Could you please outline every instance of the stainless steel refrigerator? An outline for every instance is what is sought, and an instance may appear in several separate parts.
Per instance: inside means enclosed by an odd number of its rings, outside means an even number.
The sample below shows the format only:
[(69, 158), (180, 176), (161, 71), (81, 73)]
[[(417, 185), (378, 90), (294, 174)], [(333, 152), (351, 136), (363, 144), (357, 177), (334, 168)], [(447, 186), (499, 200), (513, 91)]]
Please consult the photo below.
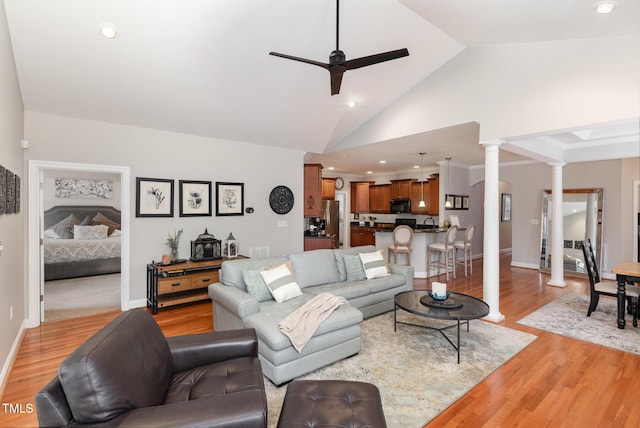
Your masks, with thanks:
[(319, 220), (324, 223), (324, 232), (325, 236), (333, 237), (334, 242), (334, 248), (339, 248), (339, 234), (340, 230), (339, 211), (339, 202), (334, 200), (323, 200), (322, 210), (319, 219)]

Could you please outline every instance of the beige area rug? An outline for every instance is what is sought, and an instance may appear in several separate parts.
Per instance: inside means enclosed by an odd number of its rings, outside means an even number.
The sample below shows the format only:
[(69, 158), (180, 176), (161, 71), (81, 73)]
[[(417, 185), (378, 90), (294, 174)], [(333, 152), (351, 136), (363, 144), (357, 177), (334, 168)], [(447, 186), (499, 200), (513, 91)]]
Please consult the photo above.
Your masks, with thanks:
[[(456, 350), (438, 332), (418, 327), (398, 324), (396, 333), (393, 329), (393, 311), (364, 321), (362, 325), (362, 346), (359, 354), (328, 366), (306, 375), (299, 379), (337, 379), (362, 381), (375, 384), (380, 390), (386, 420), (389, 428), (418, 428), (427, 423), (533, 341), (537, 336), (478, 320), (472, 321), (469, 334), (465, 326), (461, 327), (461, 362), (457, 364)], [(265, 378), (269, 411), (269, 427), (276, 427), (287, 385), (278, 388)], [(398, 311), (398, 319), (414, 323), (434, 325), (434, 321)], [(455, 328), (448, 331), (455, 344)]]
[(627, 313), (625, 317), (626, 323), (624, 330), (617, 328), (617, 299), (608, 297), (600, 297), (596, 310), (588, 318), (587, 313), (590, 300), (589, 296), (573, 294), (567, 294), (551, 302), (518, 321), (518, 323), (568, 337), (640, 355), (640, 327), (632, 327), (632, 316)]
[(83, 316), (120, 309), (120, 274), (110, 274), (51, 281), (46, 281), (44, 287), (45, 322)]

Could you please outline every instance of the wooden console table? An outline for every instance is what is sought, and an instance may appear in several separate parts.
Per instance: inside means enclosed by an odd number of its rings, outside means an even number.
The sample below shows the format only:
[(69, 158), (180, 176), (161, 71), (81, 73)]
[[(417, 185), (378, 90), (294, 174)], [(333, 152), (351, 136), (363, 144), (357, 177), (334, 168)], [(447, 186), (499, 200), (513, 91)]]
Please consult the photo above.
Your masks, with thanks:
[(204, 300), (209, 298), (207, 289), (209, 285), (218, 281), (219, 277), (219, 270), (223, 262), (246, 257), (240, 256), (238, 257), (194, 262), (188, 261), (167, 265), (152, 263), (147, 265), (147, 307), (152, 308), (152, 313), (157, 315), (158, 309), (176, 305)]

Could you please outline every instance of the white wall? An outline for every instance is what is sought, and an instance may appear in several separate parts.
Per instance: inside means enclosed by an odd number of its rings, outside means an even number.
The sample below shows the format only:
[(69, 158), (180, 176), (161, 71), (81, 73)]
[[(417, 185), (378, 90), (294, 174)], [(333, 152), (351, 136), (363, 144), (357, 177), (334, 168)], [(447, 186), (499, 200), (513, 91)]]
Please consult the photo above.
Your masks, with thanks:
[[(580, 188), (603, 188), (604, 196), (603, 219), (603, 257), (601, 271), (607, 273), (617, 262), (633, 260), (633, 245), (635, 245), (634, 211), (632, 207), (633, 193), (633, 181), (640, 179), (640, 159), (631, 159), (567, 164), (563, 168), (563, 189)], [(525, 163), (514, 165), (503, 165), (500, 169), (500, 178), (512, 184), (512, 264), (533, 267), (539, 266), (540, 250), (540, 224), (534, 224), (541, 219), (542, 199), (542, 190), (552, 188), (551, 166), (541, 163)], [(472, 182), (478, 182), (484, 178), (483, 168), (473, 169)]]
[[(241, 254), (249, 254), (249, 247), (268, 246), (272, 256), (303, 250), (303, 210), (300, 202), (303, 198), (303, 152), (260, 145), (221, 140), (168, 132), (29, 112), (25, 115), (25, 132), (32, 148), (25, 153), (28, 160), (67, 162), (127, 166), (131, 168), (131, 273), (131, 300), (144, 299), (146, 295), (146, 264), (158, 259), (169, 250), (165, 243), (168, 234), (178, 229), (184, 229), (179, 249), (180, 257), (188, 257), (190, 253), (190, 242), (206, 229), (223, 242), (231, 231), (238, 241)], [(215, 217), (215, 202), (212, 217), (178, 217), (178, 183), (179, 179), (212, 181), (215, 193), (215, 181), (244, 183), (245, 207), (254, 207), (254, 213), (241, 216)], [(136, 177), (175, 179), (174, 218), (135, 218), (135, 181)], [(268, 199), (270, 191), (278, 185), (286, 185), (293, 191), (296, 202), (292, 211), (285, 215), (275, 214), (270, 208)], [(286, 221), (287, 227), (278, 227), (278, 221)]]
[[(4, 248), (0, 253), (0, 363), (1, 367), (0, 384), (4, 382), (8, 367), (10, 354), (15, 351), (16, 341), (21, 325), (25, 318), (25, 255), (25, 216), (26, 208), (23, 202), (20, 213), (0, 215), (0, 239)], [(24, 189), (26, 189), (22, 149), (20, 143), (23, 136), (23, 113), (24, 109), (18, 82), (7, 27), (4, 0), (0, 5), (0, 165), (21, 176), (22, 201), (25, 200)], [(13, 309), (13, 317), (9, 318), (11, 309)]]
[(368, 122), (335, 146), (336, 150), (420, 133), (457, 124), (475, 121), (480, 122), (480, 141), (484, 141), (608, 122), (636, 117), (640, 114), (638, 69), (640, 69), (640, 37), (620, 37), (622, 38), (575, 40), (467, 48)]

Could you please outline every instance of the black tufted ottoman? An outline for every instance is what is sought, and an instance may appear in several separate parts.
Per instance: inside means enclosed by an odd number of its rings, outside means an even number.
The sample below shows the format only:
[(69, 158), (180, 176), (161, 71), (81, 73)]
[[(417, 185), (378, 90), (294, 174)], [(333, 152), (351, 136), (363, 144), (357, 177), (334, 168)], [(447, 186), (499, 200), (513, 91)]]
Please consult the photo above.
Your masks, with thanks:
[(303, 380), (291, 382), (288, 386), (278, 423), (278, 428), (301, 427), (311, 427), (386, 428), (385, 420), (378, 388), (372, 384), (361, 382), (334, 380)]

